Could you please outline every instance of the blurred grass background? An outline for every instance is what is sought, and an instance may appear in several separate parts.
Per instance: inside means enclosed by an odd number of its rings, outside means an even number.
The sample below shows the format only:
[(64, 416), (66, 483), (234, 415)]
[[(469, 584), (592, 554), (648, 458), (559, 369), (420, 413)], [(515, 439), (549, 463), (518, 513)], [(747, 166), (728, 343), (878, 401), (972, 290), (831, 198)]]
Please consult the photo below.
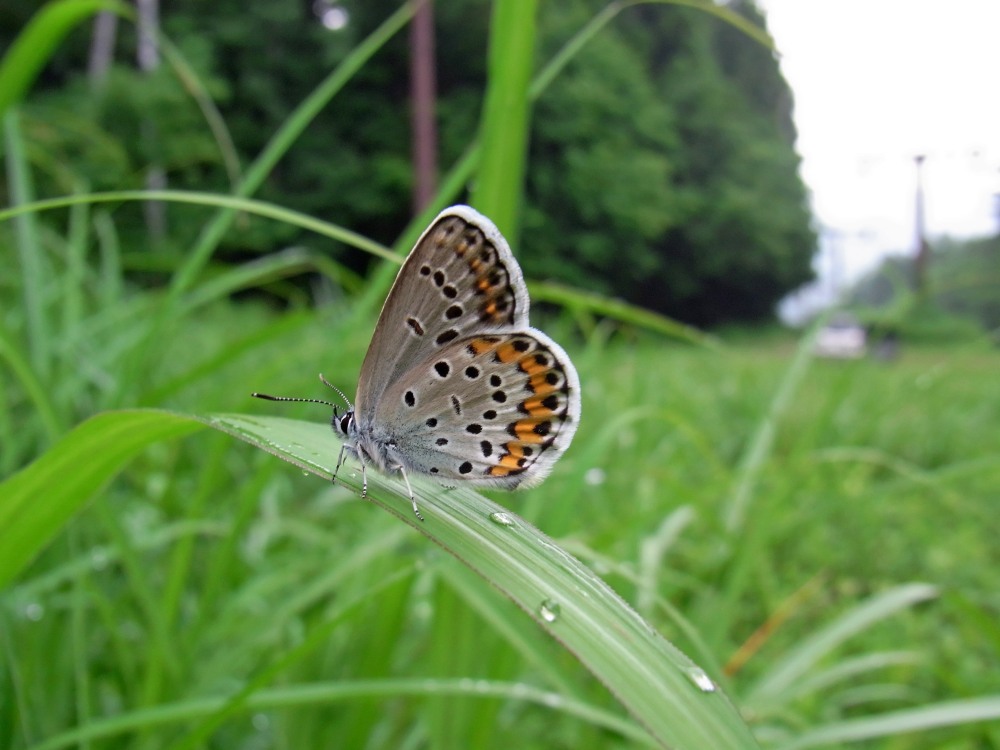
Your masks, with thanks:
[[(571, 290), (559, 298), (564, 307), (533, 310), (533, 321), (566, 346), (582, 376), (584, 419), (573, 446), (541, 489), (496, 497), (590, 565), (650, 622), (724, 686), (764, 747), (1000, 747), (1000, 657), (996, 497), (1000, 484), (1000, 356), (983, 335), (905, 345), (897, 361), (812, 361), (808, 342), (774, 326), (717, 329), (717, 338), (669, 339), (670, 322), (632, 308)], [(622, 712), (601, 684), (509, 602), (453, 559), (343, 487), (332, 487), (221, 434), (204, 432), (144, 449), (0, 595), (0, 747), (632, 747), (643, 743), (608, 719)], [(117, 225), (137, 196), (104, 205), (70, 165), (53, 165), (25, 126), (35, 65), (7, 54), (0, 76), (12, 98), (4, 115), (5, 202), (0, 237), (8, 269), (2, 280), (0, 476), (10, 478), (83, 419), (102, 410), (143, 404), (191, 413), (265, 411), (248, 400), (250, 390), (313, 396), (317, 371), (347, 388), (355, 381), (393, 265), (366, 278), (306, 246), (224, 263), (213, 255), (227, 227), (248, 217), (194, 196), (201, 220), (164, 253), (139, 260), (142, 248)], [(404, 6), (343, 59), (235, 181), (231, 194), (250, 197), (326, 103), (407, 23), (413, 8)], [(75, 25), (112, 3), (61, 2), (39, 18), (50, 41), (28, 45), (43, 62)], [(521, 197), (501, 152), (491, 153), (497, 174), (480, 208), (517, 220)], [(370, 251), (374, 244), (318, 219), (313, 229)], [(501, 108), (483, 123), (482, 146), (503, 150), (487, 129), (505, 126)], [(274, 200), (266, 202), (284, 230), (301, 225), (297, 216)], [(75, 193), (62, 209), (43, 211), (32, 201)], [(417, 216), (396, 245), (403, 253), (426, 221)], [(514, 244), (515, 253), (536, 243), (530, 220)], [(300, 404), (289, 415), (323, 422), (324, 412)], [(460, 186), (478, 168), (474, 157), (451, 183)], [(313, 287), (290, 282), (307, 270), (315, 273)]]

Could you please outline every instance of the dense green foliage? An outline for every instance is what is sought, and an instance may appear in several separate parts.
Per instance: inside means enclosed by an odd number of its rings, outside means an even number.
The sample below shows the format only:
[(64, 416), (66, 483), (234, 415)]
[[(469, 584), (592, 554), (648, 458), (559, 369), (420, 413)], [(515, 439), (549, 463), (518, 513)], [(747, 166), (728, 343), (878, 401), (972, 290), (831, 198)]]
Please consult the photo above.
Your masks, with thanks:
[(872, 325), (893, 328), (912, 338), (942, 343), (973, 340), (986, 333), (1000, 340), (1000, 249), (1000, 237), (961, 241), (946, 239), (936, 242), (933, 247), (925, 293), (918, 296), (915, 290), (913, 260), (908, 257), (891, 257), (856, 284), (849, 294), (850, 303), (859, 307)]
[[(560, 270), (565, 258), (579, 258), (572, 280), (581, 287), (600, 289), (687, 321), (701, 324), (767, 318), (780, 297), (812, 276), (809, 266), (814, 241), (792, 145), (789, 92), (769, 51), (725, 24), (691, 10), (642, 6), (576, 60), (539, 101), (528, 200), (527, 269), (555, 278), (566, 277)], [(556, 13), (560, 39), (587, 13), (582, 8), (577, 15)], [(750, 5), (741, 7), (757, 19)]]
[[(534, 115), (521, 237), (514, 239), (527, 274), (620, 297), (696, 325), (770, 318), (776, 301), (812, 276), (810, 261), (815, 244), (793, 144), (789, 94), (771, 51), (716, 18), (694, 10), (660, 5), (630, 8), (600, 34), (538, 98)], [(98, 92), (82, 76), (86, 50), (82, 34), (51, 68), (46, 86), (28, 109), (28, 137), (53, 161), (53, 193), (142, 185), (147, 164), (161, 165), (174, 188), (227, 191), (229, 179), (215, 143), (192, 99), (166, 65), (151, 77), (136, 72), (129, 60), (135, 45), (135, 28), (123, 23), (118, 34), (118, 64)], [(353, 22), (341, 32), (327, 32), (299, 2), (265, 3), (246, 13), (245, 2), (184, 0), (164, 6), (162, 25), (215, 96), (243, 161), (260, 152), (270, 135), (319, 78), (393, 9), (390, 1), (346, 3)], [(399, 35), (363, 70), (334, 106), (321, 113), (268, 179), (258, 196), (342, 224), (384, 243), (393, 240), (409, 218), (412, 181), (406, 35)], [(489, 5), (485, 0), (462, 0), (436, 5), (440, 147), (442, 169), (456, 162), (475, 135), (484, 82)], [(539, 66), (548, 60), (604, 5), (594, 0), (562, 0), (541, 3)], [(308, 243), (327, 253), (334, 249), (285, 226), (250, 220), (229, 231), (223, 247), (232, 259), (294, 243)], [(162, 253), (182, 249), (203, 215), (195, 208), (170, 207), (170, 237), (160, 240)], [(120, 230), (130, 247), (148, 246), (139, 205), (119, 212)], [(131, 254), (129, 266), (142, 269), (163, 262)], [(368, 260), (348, 252), (348, 263), (361, 271)], [(751, 4), (735, 4), (754, 21), (761, 20)], [(146, 118), (158, 123), (151, 134)]]

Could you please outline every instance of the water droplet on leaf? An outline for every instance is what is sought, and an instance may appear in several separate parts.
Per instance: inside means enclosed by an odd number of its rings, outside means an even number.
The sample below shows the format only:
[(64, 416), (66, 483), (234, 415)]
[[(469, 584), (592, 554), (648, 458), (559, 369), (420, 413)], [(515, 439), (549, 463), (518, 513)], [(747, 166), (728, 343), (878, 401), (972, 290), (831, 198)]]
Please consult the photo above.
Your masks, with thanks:
[(691, 667), (686, 670), (688, 676), (694, 685), (704, 692), (714, 692), (716, 689), (716, 685), (704, 670), (698, 667)]
[(44, 614), (44, 607), (40, 604), (36, 602), (31, 602), (24, 607), (23, 614), (26, 619), (35, 622), (41, 620)]
[(509, 527), (514, 525), (514, 520), (509, 514), (502, 512), (494, 512), (489, 515), (489, 519), (493, 522), (498, 525)]
[(539, 610), (540, 617), (547, 623), (552, 623), (557, 620), (561, 613), (561, 607), (558, 602), (551, 599), (546, 599), (541, 604)]

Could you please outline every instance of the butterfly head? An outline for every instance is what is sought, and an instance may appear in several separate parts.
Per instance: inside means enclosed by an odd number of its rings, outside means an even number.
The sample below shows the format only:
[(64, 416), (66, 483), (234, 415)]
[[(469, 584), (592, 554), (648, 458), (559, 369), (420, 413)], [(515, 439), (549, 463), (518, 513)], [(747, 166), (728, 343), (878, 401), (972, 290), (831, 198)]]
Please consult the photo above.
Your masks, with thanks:
[(333, 414), (331, 424), (335, 432), (346, 438), (353, 438), (356, 434), (356, 426), (355, 417), (353, 409), (340, 413), (337, 406), (333, 404)]

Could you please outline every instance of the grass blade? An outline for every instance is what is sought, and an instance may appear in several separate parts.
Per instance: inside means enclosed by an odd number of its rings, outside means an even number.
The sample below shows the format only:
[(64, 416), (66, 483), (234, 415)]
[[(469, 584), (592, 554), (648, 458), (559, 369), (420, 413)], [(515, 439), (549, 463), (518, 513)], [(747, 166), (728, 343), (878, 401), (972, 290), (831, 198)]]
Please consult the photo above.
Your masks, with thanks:
[(895, 737), (912, 732), (921, 732), (936, 728), (980, 722), (1000, 720), (1000, 696), (995, 695), (926, 705), (918, 708), (885, 713), (877, 716), (852, 719), (838, 722), (801, 734), (793, 741), (781, 746), (778, 750), (802, 750), (806, 748), (832, 745), (886, 737)]
[(372, 254), (399, 263), (403, 262), (391, 250), (359, 234), (305, 214), (264, 201), (202, 192), (169, 190), (141, 191), (126, 190), (82, 195), (75, 195), (37, 201), (0, 210), (0, 222), (34, 212), (72, 206), (84, 203), (115, 203), (127, 201), (169, 201), (199, 205), (220, 207), (225, 211), (249, 213), (299, 227), (336, 240)]
[(131, 15), (127, 7), (113, 0), (58, 0), (47, 4), (35, 14), (10, 47), (0, 63), (0, 118), (4, 115), (7, 109), (21, 99), (62, 40), (71, 30), (88, 17), (101, 11), (112, 11), (121, 15)]
[[(414, 476), (412, 481), (427, 522), (416, 521), (399, 481), (371, 473), (369, 499), (425, 534), (502, 591), (575, 655), (609, 689), (660, 744), (674, 748), (753, 748), (757, 745), (734, 707), (701, 670), (643, 621), (621, 598), (593, 573), (532, 526), (483, 497), (464, 488), (445, 490)], [(6, 552), (0, 560), (0, 586), (5, 586), (81, 506), (133, 456), (152, 442), (186, 435), (203, 427), (203, 421), (170, 412), (138, 410), (102, 413), (78, 426), (41, 458), (0, 485), (0, 547)], [(329, 477), (336, 444), (326, 425), (284, 419), (228, 415), (211, 418), (208, 423), (320, 476)], [(345, 484), (357, 487), (360, 479), (344, 469)]]
[[(298, 706), (323, 705), (371, 697), (385, 699), (401, 696), (426, 697), (431, 695), (448, 696), (472, 696), (484, 698), (503, 698), (533, 703), (572, 715), (646, 745), (656, 747), (647, 735), (634, 725), (600, 708), (520, 683), (506, 683), (464, 679), (402, 678), (379, 680), (348, 680), (288, 686), (255, 692), (241, 704), (239, 713), (244, 714)], [(143, 709), (105, 719), (98, 719), (32, 746), (32, 750), (54, 750), (163, 725), (184, 724), (225, 709), (230, 698), (207, 697), (195, 699)]]
[[(36, 218), (31, 212), (20, 214), (15, 222), (16, 242), (21, 271), (26, 320), (26, 338), (28, 357), (37, 376), (45, 380), (50, 371), (52, 339), (45, 301), (45, 294), (51, 274), (46, 269)], [(12, 110), (3, 115), (3, 125), (10, 198), (12, 205), (29, 204), (33, 197), (32, 180), (25, 149), (21, 134), (18, 111)]]
[[(390, 16), (343, 60), (294, 111), (270, 140), (261, 153), (249, 167), (235, 192), (240, 198), (254, 194), (282, 156), (287, 152), (312, 120), (382, 46), (409, 21), (413, 13), (412, 4), (406, 3)], [(194, 282), (230, 226), (236, 214), (233, 209), (223, 209), (207, 224), (189, 254), (187, 262), (180, 268), (171, 281), (171, 294), (175, 297), (185, 290)]]
[(509, 241), (516, 246), (517, 235), (517, 216), (523, 185), (530, 118), (530, 100), (528, 94), (534, 59), (537, 6), (536, 0), (509, 0), (493, 4), (488, 61), (488, 80), (480, 129), (482, 147), (478, 178), (473, 192), (475, 205), (490, 217)]
[(150, 444), (196, 431), (204, 425), (189, 417), (153, 410), (134, 410), (102, 413), (82, 423), (65, 436), (40, 458), (0, 484), (0, 586), (1, 590), (22, 570), (88, 500), (136, 454)]
[(552, 282), (543, 282), (533, 281), (528, 283), (531, 299), (536, 302), (546, 301), (554, 303), (571, 310), (579, 311), (583, 310), (630, 325), (715, 350), (722, 350), (722, 344), (718, 339), (697, 329), (652, 311), (623, 301), (576, 289)]
[(812, 360), (813, 339), (824, 321), (820, 320), (801, 340), (795, 355), (782, 380), (765, 415), (741, 458), (732, 495), (724, 511), (724, 522), (726, 530), (731, 534), (738, 534), (743, 528), (760, 475), (773, 447), (777, 426), (787, 410), (805, 375)]
[[(426, 523), (415, 519), (401, 481), (369, 472), (369, 499), (433, 540), (502, 591), (571, 652), (620, 700), (633, 716), (664, 746), (674, 748), (756, 748), (756, 743), (732, 704), (698, 667), (651, 628), (595, 574), (528, 523), (476, 493), (462, 487), (445, 490), (419, 477), (410, 477)], [(329, 479), (338, 444), (326, 425), (279, 418), (226, 415), (213, 418), (216, 426), (307, 471)], [(360, 491), (360, 475), (349, 464), (337, 478)]]
[(904, 608), (937, 596), (937, 588), (927, 584), (913, 583), (890, 589), (874, 596), (850, 610), (791, 650), (757, 685), (748, 695), (747, 700), (753, 703), (775, 699), (796, 684), (817, 662), (850, 637)]
[[(50, 442), (54, 442), (63, 430), (62, 420), (52, 400), (51, 395), (39, 379), (20, 349), (16, 346), (5, 330), (0, 326), (0, 360), (5, 360), (8, 366), (13, 372), (28, 398), (34, 406), (42, 422), (46, 438)], [(0, 458), (0, 474), (8, 468)], [(9, 455), (5, 452), (4, 459)]]

